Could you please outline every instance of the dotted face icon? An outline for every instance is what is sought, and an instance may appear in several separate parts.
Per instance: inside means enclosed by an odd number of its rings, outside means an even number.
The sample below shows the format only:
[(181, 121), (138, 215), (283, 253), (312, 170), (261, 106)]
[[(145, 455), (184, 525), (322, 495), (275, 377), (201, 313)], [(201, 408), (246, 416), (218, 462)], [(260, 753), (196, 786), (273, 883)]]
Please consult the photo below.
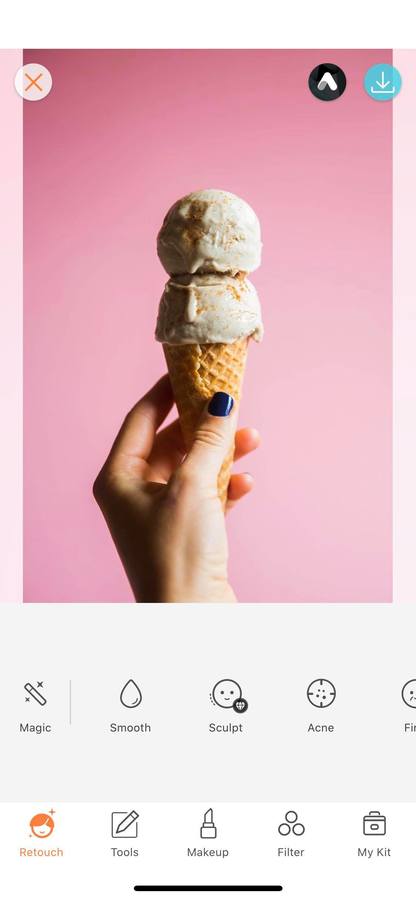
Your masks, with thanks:
[(402, 690), (402, 698), (404, 702), (407, 706), (411, 708), (416, 709), (416, 679), (412, 679), (407, 682), (404, 686)]
[(324, 708), (329, 706), (334, 702), (336, 695), (335, 686), (329, 680), (323, 679), (315, 679), (309, 686), (307, 690), (307, 696), (310, 703), (317, 708)]

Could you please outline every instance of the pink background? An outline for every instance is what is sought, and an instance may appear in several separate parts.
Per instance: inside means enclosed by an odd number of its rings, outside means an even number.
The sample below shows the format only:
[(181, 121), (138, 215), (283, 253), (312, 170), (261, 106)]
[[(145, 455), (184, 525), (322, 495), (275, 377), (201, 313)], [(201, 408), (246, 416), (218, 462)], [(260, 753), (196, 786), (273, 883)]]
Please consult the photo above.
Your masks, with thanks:
[[(256, 476), (256, 489), (229, 518), (232, 581), (241, 601), (383, 602), (391, 600), (391, 342), (392, 105), (372, 102), (361, 87), (364, 73), (374, 62), (391, 61), (391, 51), (308, 51), (25, 51), (25, 62), (40, 61), (50, 68), (55, 83), (46, 101), (24, 105), (25, 275), (25, 600), (31, 602), (132, 601), (130, 591), (104, 523), (92, 499), (91, 486), (126, 411), (165, 368), (161, 347), (152, 340), (157, 304), (166, 278), (155, 253), (155, 237), (164, 212), (179, 195), (206, 186), (228, 189), (248, 199), (262, 222), (264, 245), (263, 265), (253, 277), (263, 304), (266, 334), (263, 346), (251, 346), (240, 422), (260, 428), (263, 447), (242, 466)], [(336, 61), (346, 72), (349, 86), (341, 99), (331, 103), (318, 102), (306, 87), (310, 70), (321, 61)]]
[(0, 531), (1, 562), (0, 571), (0, 602), (20, 602), (22, 590), (22, 431), (21, 427), (22, 407), (22, 342), (21, 338), (23, 294), (21, 277), (22, 267), (23, 195), (22, 173), (23, 155), (23, 127), (22, 102), (14, 88), (14, 78), (22, 62), (22, 50), (0, 50), (0, 103), (2, 130), (0, 149), (0, 390), (2, 437), (0, 444), (0, 492), (1, 498)]

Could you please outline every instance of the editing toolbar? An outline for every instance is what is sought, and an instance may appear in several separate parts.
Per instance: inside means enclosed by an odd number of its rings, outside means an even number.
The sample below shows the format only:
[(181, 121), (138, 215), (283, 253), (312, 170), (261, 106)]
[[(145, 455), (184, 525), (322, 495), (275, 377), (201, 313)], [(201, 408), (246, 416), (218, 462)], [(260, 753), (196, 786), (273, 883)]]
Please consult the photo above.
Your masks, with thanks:
[[(50, 734), (59, 724), (53, 725), (55, 715), (60, 714), (60, 725), (76, 725), (77, 702), (82, 705), (85, 694), (92, 690), (92, 685), (79, 684), (76, 678), (67, 681), (57, 676), (55, 680), (53, 700), (49, 700), (49, 686), (45, 679), (29, 681), (24, 684), (22, 691), (21, 715), (16, 718), (19, 734)], [(305, 714), (307, 718), (307, 733), (335, 733), (336, 725), (331, 722), (330, 712), (327, 719), (309, 721), (312, 714), (311, 706), (322, 712), (337, 703), (341, 717), (343, 704), (353, 701), (357, 708), (360, 704), (366, 707), (377, 688), (379, 678), (369, 675), (357, 699), (354, 689), (348, 698), (349, 683), (341, 683), (338, 693), (334, 683), (327, 678), (318, 677), (312, 680), (302, 695), (290, 692), (290, 685), (285, 692), (285, 701), (289, 700), (293, 714)], [(243, 734), (250, 717), (249, 701), (243, 696), (242, 687), (235, 679), (221, 678), (205, 696), (205, 708), (207, 713), (216, 711), (217, 721), (209, 721), (208, 729), (210, 733)], [(115, 682), (108, 692), (108, 704), (113, 709), (136, 711), (140, 706), (140, 715), (152, 712), (163, 716), (165, 705), (159, 710), (153, 706), (150, 711), (143, 682), (136, 677), (129, 677), (121, 688)], [(403, 713), (402, 730), (404, 734), (416, 733), (416, 721), (409, 721), (410, 715), (404, 707), (416, 712), (416, 676), (402, 684), (397, 681), (395, 695), (393, 699), (395, 708)], [(129, 719), (108, 722), (109, 733), (148, 734), (152, 733), (152, 724), (147, 721), (140, 721), (131, 713)], [(276, 670), (275, 680), (266, 685), (270, 692), (268, 700), (278, 711), (280, 676)], [(178, 698), (186, 696), (185, 685), (179, 681), (175, 684), (171, 681), (170, 687)], [(182, 708), (179, 698), (177, 704), (178, 715), (187, 717), (188, 709), (186, 703)], [(204, 696), (199, 705), (204, 709)], [(42, 721), (49, 715), (48, 722)]]

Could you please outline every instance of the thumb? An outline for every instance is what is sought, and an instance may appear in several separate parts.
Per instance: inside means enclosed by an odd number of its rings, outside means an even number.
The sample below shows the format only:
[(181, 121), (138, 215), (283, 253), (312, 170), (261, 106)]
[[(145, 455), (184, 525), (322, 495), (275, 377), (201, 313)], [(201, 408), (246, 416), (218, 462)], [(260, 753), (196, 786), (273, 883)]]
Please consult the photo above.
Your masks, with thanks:
[(213, 396), (203, 414), (194, 438), (194, 442), (183, 464), (184, 471), (193, 472), (206, 483), (216, 484), (220, 469), (226, 455), (234, 439), (237, 421), (236, 406), (232, 397), (224, 392), (217, 392)]

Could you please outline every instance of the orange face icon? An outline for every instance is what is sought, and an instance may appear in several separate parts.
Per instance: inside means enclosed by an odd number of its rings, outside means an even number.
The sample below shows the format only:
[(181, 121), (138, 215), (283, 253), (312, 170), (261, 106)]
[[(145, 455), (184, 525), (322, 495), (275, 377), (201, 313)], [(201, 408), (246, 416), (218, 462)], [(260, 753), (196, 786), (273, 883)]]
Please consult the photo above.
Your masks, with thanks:
[(54, 821), (50, 815), (45, 813), (34, 815), (30, 822), (30, 827), (33, 835), (38, 838), (46, 838), (50, 836), (54, 828)]

